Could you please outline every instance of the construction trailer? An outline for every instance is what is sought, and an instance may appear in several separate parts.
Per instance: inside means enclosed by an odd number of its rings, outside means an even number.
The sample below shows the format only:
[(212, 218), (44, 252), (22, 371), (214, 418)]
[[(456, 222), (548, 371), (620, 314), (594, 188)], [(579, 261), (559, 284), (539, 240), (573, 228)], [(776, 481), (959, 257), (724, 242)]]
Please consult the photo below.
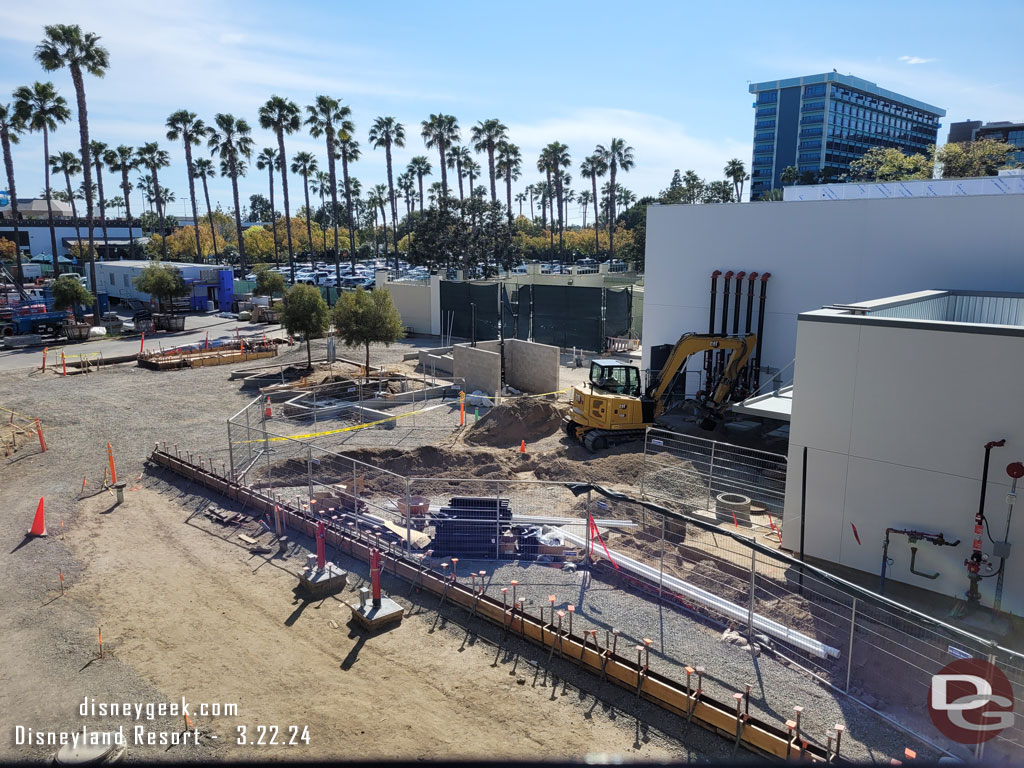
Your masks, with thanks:
[[(230, 311), (234, 298), (234, 276), (232, 267), (203, 264), (160, 262), (180, 270), (189, 292), (185, 298), (189, 311), (205, 312), (215, 310)], [(97, 291), (107, 294), (112, 300), (124, 302), (135, 300), (150, 304), (152, 298), (149, 294), (137, 289), (135, 279), (141, 275), (144, 268), (154, 263), (146, 259), (96, 262)]]

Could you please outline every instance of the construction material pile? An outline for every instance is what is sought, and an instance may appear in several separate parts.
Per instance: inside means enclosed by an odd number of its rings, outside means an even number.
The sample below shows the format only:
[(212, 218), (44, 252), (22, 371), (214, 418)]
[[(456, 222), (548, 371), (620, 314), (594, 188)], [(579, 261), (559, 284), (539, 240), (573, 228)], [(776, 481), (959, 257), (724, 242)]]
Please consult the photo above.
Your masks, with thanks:
[(524, 441), (529, 444), (555, 434), (561, 429), (562, 411), (556, 403), (534, 397), (523, 397), (513, 400), (507, 400), (492, 409), (471, 427), (464, 439), (468, 445), (502, 448), (517, 447)]

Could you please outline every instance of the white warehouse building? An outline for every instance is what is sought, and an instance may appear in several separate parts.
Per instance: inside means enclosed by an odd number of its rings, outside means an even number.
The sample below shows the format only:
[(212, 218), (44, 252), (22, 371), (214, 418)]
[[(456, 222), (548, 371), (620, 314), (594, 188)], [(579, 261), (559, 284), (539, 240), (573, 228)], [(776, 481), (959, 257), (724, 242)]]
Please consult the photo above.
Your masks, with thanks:
[[(798, 320), (796, 376), (793, 391), (783, 536), (784, 548), (807, 556), (880, 575), (886, 528), (937, 534), (959, 546), (939, 546), (896, 533), (890, 541), (887, 578), (950, 596), (963, 597), (969, 586), (966, 564), (977, 537), (991, 565), (982, 567), (981, 605), (994, 605), (1001, 542), (1007, 537), (1011, 544), (1003, 578), (1002, 609), (1024, 616), (1024, 508), (1008, 519), (1009, 465), (1024, 460), (1024, 399), (1020, 395), (1024, 372), (1024, 294), (934, 290), (801, 313)], [(988, 535), (975, 535), (975, 514), (979, 507), (985, 444), (1003, 439), (1006, 445), (992, 449), (985, 507)], [(918, 547), (913, 574), (910, 545)]]

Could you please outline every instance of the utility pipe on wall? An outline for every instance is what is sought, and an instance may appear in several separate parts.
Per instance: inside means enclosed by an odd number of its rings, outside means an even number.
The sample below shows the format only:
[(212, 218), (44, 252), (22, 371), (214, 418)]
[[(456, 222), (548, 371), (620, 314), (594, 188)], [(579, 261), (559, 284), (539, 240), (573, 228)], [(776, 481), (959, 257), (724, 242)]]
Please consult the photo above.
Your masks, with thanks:
[(755, 361), (756, 368), (754, 373), (755, 379), (754, 386), (757, 390), (760, 386), (760, 380), (762, 364), (762, 348), (764, 336), (764, 320), (767, 282), (771, 276), (771, 272), (766, 272), (761, 277), (761, 286), (758, 315), (757, 340), (756, 344)]

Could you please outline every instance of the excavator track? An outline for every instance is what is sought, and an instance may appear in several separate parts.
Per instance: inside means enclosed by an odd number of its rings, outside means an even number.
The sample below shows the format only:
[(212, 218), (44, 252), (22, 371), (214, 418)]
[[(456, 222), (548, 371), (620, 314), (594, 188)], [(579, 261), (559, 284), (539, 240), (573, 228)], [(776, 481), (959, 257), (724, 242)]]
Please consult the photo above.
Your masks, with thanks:
[(622, 443), (643, 439), (646, 430), (622, 430), (612, 431), (596, 429), (591, 429), (585, 433), (582, 442), (589, 452), (594, 453)]

